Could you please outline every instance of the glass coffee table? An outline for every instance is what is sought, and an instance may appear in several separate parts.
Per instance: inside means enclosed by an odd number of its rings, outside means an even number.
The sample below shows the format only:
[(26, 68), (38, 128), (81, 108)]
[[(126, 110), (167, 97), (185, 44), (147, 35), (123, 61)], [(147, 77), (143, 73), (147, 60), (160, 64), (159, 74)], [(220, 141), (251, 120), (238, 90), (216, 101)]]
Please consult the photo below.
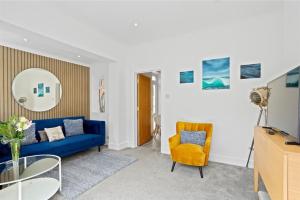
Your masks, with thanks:
[[(34, 155), (20, 158), (17, 169), (11, 160), (6, 162), (0, 163), (0, 199), (3, 200), (37, 200), (48, 199), (52, 197), (57, 191), (62, 189), (61, 162), (61, 158), (57, 156), (53, 155)], [(57, 179), (50, 177), (50, 173), (52, 175), (58, 175)], [(20, 172), (16, 176), (16, 171)]]

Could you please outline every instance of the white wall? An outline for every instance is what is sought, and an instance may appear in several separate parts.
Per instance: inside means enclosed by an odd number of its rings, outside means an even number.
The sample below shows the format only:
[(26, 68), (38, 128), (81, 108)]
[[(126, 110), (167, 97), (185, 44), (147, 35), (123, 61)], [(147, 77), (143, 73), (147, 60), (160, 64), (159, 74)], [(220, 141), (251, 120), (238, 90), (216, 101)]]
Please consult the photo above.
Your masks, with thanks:
[(293, 1), (295, 2), (285, 2), (284, 5), (284, 20), (283, 24), (284, 38), (284, 65), (289, 67), (291, 69), (295, 67), (300, 65), (300, 2)]
[[(131, 91), (129, 98), (134, 99), (134, 72), (156, 68), (161, 68), (162, 96), (162, 153), (169, 153), (168, 144), (168, 138), (175, 133), (175, 122), (181, 120), (199, 122), (212, 122), (214, 125), (213, 139), (211, 153), (211, 160), (240, 165), (245, 165), (248, 155), (248, 151), (253, 135), (253, 128), (257, 121), (258, 108), (251, 104), (249, 98), (249, 93), (251, 89), (265, 84), (273, 76), (277, 75), (282, 68), (282, 13), (279, 9), (277, 12), (267, 13), (263, 16), (255, 16), (250, 19), (245, 19), (232, 23), (224, 24), (183, 36), (155, 42), (138, 46), (133, 50), (131, 60), (131, 73), (128, 81), (131, 81), (130, 87), (125, 90)], [(230, 67), (231, 83), (231, 88), (228, 90), (223, 90), (205, 91), (201, 89), (201, 82), (202, 68), (201, 63), (203, 59), (226, 57), (230, 55), (231, 69)], [(240, 80), (239, 76), (241, 64), (254, 63), (262, 63), (262, 79)], [(195, 84), (179, 84), (179, 72), (186, 70), (195, 70)], [(130, 111), (130, 118), (125, 123), (131, 124), (128, 140), (133, 146), (135, 126), (133, 119), (134, 119), (134, 105), (131, 100)]]
[[(109, 123), (109, 119), (108, 121), (109, 115), (109, 100), (108, 102), (109, 96), (109, 89), (108, 91), (109, 85), (109, 64), (107, 63), (95, 63), (94, 65), (90, 66), (90, 119), (95, 120), (96, 120), (106, 121), (106, 141), (108, 144), (109, 134), (109, 128), (108, 130)], [(105, 112), (103, 113), (100, 112), (99, 99), (99, 84), (102, 79), (104, 80), (105, 94)]]

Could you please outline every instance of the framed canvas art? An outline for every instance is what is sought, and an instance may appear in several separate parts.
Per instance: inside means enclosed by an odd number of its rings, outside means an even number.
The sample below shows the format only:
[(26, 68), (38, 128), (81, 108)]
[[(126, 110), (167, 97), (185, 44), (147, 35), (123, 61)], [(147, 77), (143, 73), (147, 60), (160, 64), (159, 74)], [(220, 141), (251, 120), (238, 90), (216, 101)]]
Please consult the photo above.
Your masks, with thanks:
[(240, 68), (240, 79), (246, 79), (261, 78), (261, 64), (259, 63), (255, 64), (251, 64), (241, 65)]
[(180, 72), (180, 84), (187, 83), (193, 83), (194, 81), (194, 71), (182, 71), (184, 72)]
[(206, 90), (221, 89), (229, 89), (230, 87), (230, 59), (231, 58), (227, 57), (226, 58), (222, 58), (206, 60), (203, 60), (202, 64), (203, 69), (202, 73), (202, 89)]

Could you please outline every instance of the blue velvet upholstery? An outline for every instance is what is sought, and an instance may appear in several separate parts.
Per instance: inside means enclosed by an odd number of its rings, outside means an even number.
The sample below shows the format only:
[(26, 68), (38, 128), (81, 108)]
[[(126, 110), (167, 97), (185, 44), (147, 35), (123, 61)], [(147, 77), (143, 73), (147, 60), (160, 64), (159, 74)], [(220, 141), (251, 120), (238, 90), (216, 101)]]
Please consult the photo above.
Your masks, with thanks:
[[(60, 140), (52, 142), (44, 141), (46, 142), (40, 142), (28, 145), (21, 146), (21, 157), (25, 156), (41, 154), (52, 154), (64, 157), (93, 147), (100, 146), (105, 144), (105, 121), (86, 120), (82, 116), (78, 117), (72, 117), (51, 119), (41, 120), (36, 120), (32, 121), (36, 124), (36, 136), (38, 140), (40, 140), (39, 135), (37, 131), (42, 130), (45, 128), (49, 128), (57, 126), (62, 126), (64, 132), (63, 123), (63, 119), (83, 119), (84, 134), (76, 135), (67, 137), (63, 140)], [(0, 162), (2, 162), (11, 159), (10, 151), (8, 146), (0, 144)]]

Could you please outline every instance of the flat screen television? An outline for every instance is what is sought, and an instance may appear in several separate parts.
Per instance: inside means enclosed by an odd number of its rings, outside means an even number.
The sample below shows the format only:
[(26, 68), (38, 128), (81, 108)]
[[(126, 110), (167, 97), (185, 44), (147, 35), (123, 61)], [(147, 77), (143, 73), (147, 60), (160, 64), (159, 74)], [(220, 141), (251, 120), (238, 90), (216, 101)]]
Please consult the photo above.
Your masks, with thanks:
[(294, 69), (271, 81), (267, 85), (270, 90), (270, 95), (268, 103), (267, 112), (267, 126), (279, 130), (283, 133), (290, 135), (288, 144), (300, 144), (300, 114), (299, 82), (300, 76), (299, 74), (300, 66)]

